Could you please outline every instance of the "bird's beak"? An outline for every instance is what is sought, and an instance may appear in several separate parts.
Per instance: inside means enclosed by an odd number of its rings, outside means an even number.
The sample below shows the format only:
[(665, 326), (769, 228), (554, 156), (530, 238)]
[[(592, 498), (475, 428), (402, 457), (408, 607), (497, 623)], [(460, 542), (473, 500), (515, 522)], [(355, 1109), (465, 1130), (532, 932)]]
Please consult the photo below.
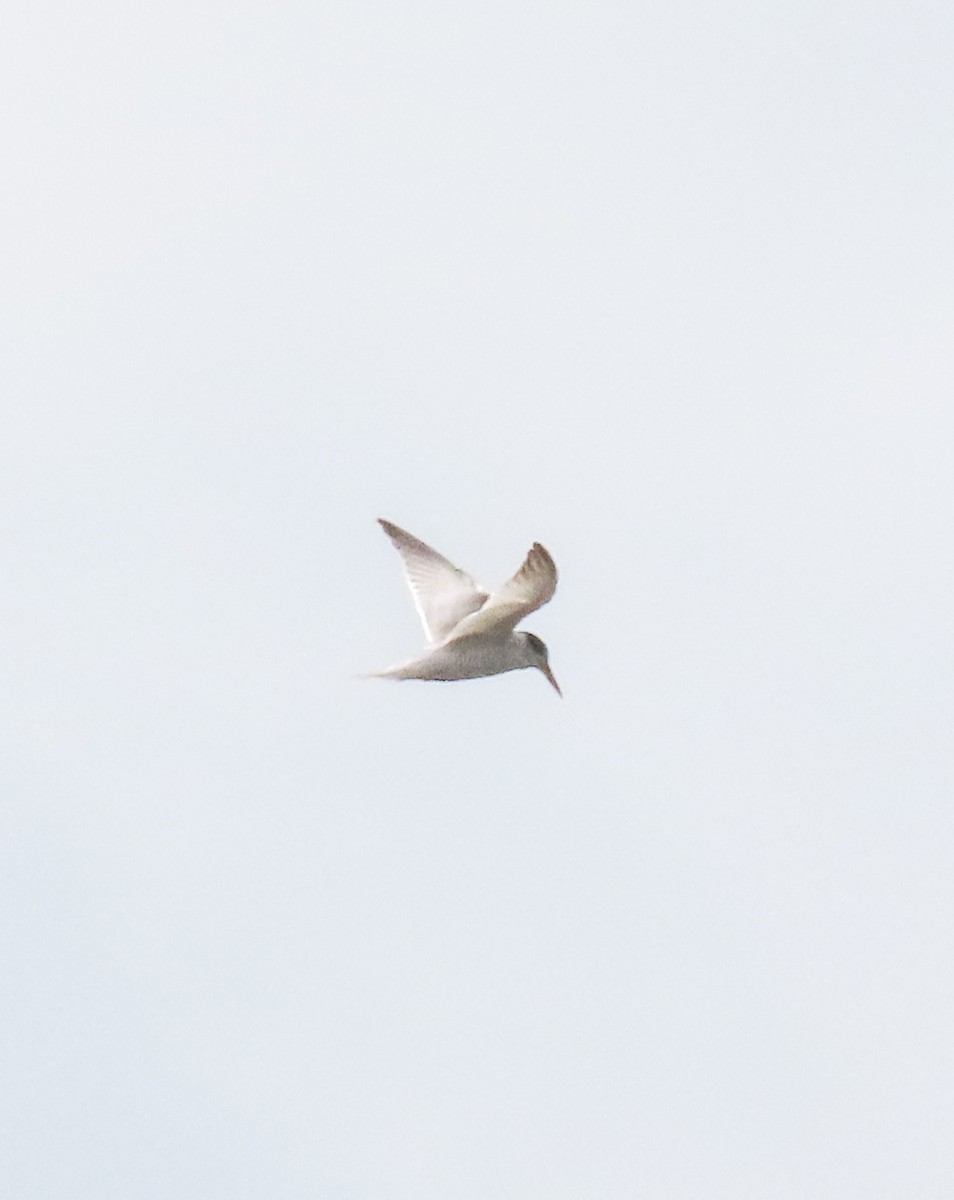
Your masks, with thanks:
[(562, 691), (548, 664), (546, 664), (540, 668), (542, 672), (561, 698), (562, 698)]

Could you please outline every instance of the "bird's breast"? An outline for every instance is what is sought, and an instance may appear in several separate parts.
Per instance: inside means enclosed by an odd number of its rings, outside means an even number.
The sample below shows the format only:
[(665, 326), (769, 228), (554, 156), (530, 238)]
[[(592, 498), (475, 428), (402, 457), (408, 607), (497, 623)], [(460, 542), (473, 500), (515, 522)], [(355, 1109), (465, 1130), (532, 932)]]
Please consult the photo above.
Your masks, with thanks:
[(507, 672), (522, 665), (507, 653), (509, 643), (498, 641), (486, 641), (474, 638), (435, 647), (420, 663), (423, 672), (416, 677), (446, 681), (476, 678)]

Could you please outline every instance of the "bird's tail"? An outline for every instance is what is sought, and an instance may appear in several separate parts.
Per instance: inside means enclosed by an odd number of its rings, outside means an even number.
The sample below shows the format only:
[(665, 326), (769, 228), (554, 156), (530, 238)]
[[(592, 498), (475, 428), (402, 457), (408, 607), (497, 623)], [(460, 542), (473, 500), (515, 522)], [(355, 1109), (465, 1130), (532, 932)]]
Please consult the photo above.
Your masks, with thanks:
[(380, 670), (372, 671), (358, 674), (352, 677), (361, 680), (383, 679), (398, 680), (411, 677), (403, 673), (405, 665), (403, 664)]

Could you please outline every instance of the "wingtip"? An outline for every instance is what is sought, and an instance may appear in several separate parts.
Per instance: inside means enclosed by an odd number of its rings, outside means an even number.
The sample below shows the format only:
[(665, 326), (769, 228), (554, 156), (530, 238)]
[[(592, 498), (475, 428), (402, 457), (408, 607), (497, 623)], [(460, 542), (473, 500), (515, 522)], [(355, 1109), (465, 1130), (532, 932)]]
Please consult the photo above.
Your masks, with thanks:
[(534, 542), (531, 553), (545, 565), (556, 574), (556, 566), (551, 554), (540, 542)]

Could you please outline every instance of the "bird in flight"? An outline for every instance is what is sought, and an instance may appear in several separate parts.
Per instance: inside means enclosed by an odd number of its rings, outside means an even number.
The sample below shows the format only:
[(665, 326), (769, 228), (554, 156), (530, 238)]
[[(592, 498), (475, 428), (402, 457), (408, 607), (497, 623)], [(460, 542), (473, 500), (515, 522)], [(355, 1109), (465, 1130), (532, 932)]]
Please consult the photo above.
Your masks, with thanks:
[(517, 623), (552, 599), (557, 585), (557, 569), (549, 553), (541, 544), (535, 542), (517, 573), (494, 594), (482, 589), (473, 579), (420, 540), (390, 522), (382, 519), (378, 521), (401, 555), (407, 580), (429, 644), (422, 657), (375, 674), (382, 678), (450, 681), (483, 677), (523, 668), (538, 668), (561, 697), (562, 692), (550, 668), (547, 647), (541, 639), (532, 633), (516, 630)]

